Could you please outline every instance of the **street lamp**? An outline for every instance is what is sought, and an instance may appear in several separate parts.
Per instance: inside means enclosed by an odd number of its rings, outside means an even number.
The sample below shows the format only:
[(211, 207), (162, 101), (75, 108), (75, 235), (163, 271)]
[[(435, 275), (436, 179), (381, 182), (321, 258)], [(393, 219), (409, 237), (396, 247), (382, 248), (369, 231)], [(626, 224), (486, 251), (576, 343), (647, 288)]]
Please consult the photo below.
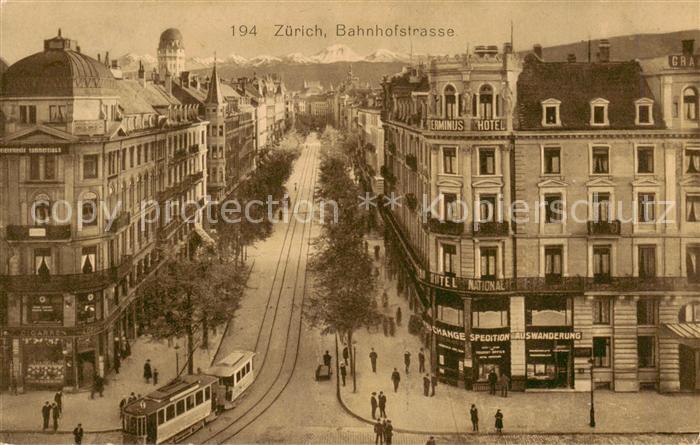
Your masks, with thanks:
[(595, 427), (596, 425), (595, 419), (594, 398), (594, 375), (593, 377), (594, 361), (592, 357), (589, 361), (590, 365), (591, 365), (590, 370), (591, 381), (590, 382), (591, 387), (590, 392), (590, 416), (589, 427)]

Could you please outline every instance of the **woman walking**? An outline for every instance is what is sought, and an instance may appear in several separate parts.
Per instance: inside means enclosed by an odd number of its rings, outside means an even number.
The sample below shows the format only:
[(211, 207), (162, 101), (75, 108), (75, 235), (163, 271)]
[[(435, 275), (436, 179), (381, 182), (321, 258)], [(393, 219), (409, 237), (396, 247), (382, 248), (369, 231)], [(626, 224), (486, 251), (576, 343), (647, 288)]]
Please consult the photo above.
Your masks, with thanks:
[(495, 427), (498, 433), (500, 434), (502, 433), (503, 425), (503, 417), (504, 417), (500, 409), (498, 409), (495, 415)]

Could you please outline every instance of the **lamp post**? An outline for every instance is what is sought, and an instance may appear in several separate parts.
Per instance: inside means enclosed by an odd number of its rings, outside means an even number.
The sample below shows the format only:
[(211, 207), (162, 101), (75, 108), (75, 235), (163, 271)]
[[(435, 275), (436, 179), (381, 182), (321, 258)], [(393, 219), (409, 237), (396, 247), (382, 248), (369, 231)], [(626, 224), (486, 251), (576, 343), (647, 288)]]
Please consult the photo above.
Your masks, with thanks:
[(179, 373), (179, 354), (178, 349), (179, 351), (179, 346), (177, 343), (174, 347), (176, 355), (176, 372), (175, 377), (177, 377)]
[(351, 366), (352, 364), (353, 385), (353, 393), (357, 392), (356, 391), (356, 364), (355, 366), (356, 360), (356, 347), (353, 343), (352, 348), (353, 352), (352, 353), (352, 359)]
[(591, 366), (590, 369), (590, 383), (591, 387), (590, 392), (590, 416), (589, 427), (595, 427), (596, 425), (595, 419), (594, 396), (594, 375), (593, 377), (594, 361), (592, 357), (589, 361)]

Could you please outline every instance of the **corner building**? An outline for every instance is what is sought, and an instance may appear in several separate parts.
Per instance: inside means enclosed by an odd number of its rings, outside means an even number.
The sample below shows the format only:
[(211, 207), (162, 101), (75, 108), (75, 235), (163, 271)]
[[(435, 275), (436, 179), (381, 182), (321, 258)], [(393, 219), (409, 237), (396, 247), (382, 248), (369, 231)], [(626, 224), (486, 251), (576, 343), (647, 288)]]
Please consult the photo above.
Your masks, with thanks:
[[(434, 369), (443, 381), (475, 390), (486, 390), (489, 370), (510, 375), (513, 390), (560, 388), (590, 390), (592, 371), (595, 385), (623, 392), (651, 388), (666, 392), (699, 389), (700, 287), (695, 264), (698, 239), (694, 204), (697, 176), (693, 159), (700, 135), (697, 124), (697, 73), (650, 62), (646, 72), (640, 62), (611, 62), (608, 42), (602, 40), (599, 60), (592, 62), (547, 62), (538, 46), (520, 63), (506, 48), (503, 54), (483, 53), (483, 46), (453, 65), (432, 61), (428, 73), (415, 68), (385, 81), (384, 121), (386, 137), (385, 193), (404, 196), (404, 205), (384, 212), (388, 243), (399, 274), (399, 287), (406, 290), (422, 327), (422, 336), (432, 352)], [(458, 72), (475, 83), (440, 84)], [(486, 69), (485, 57), (501, 61), (503, 68)], [(424, 194), (437, 204), (425, 209), (418, 197)], [(451, 203), (471, 204), (469, 215), (463, 215), (464, 208)]]

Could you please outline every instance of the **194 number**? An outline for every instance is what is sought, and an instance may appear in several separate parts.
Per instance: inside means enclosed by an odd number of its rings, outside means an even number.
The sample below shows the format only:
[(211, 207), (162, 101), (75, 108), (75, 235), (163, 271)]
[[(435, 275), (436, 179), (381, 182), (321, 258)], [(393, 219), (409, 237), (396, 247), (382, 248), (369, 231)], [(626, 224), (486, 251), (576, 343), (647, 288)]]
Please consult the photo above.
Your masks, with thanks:
[(256, 24), (251, 27), (245, 25), (240, 25), (236, 26), (231, 26), (232, 32), (232, 36), (236, 36), (243, 37), (250, 35), (256, 37), (257, 33)]

